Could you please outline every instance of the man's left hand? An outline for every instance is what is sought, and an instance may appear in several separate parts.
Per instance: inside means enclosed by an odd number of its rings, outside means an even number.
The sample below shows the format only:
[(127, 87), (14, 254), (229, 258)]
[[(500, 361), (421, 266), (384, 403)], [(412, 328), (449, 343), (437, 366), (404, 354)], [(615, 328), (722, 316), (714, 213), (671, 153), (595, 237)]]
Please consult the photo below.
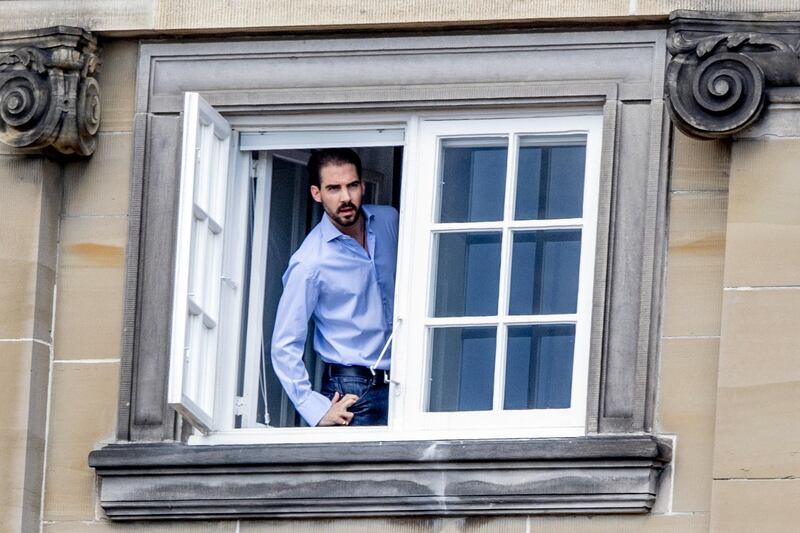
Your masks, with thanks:
[(340, 398), (340, 394), (336, 392), (333, 397), (331, 406), (321, 420), (319, 421), (318, 426), (349, 425), (354, 415), (347, 410), (358, 400), (358, 396), (351, 394), (347, 394)]

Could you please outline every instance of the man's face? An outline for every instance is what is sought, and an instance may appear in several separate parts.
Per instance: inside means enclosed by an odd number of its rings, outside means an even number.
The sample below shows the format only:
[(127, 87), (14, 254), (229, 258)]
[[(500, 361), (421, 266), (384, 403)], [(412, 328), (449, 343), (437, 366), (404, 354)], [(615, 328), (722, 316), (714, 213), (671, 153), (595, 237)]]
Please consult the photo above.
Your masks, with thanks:
[(311, 193), (314, 200), (322, 204), (323, 209), (330, 218), (339, 229), (351, 226), (357, 222), (359, 218), (364, 186), (357, 173), (355, 165), (348, 163), (342, 164), (329, 164), (320, 168), (320, 186), (310, 186)]

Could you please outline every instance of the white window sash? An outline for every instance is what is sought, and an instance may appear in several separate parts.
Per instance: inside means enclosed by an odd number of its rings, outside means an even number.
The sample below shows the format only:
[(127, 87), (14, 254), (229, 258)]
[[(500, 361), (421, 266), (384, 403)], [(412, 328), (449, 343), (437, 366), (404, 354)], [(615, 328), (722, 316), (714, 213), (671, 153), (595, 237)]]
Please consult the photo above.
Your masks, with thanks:
[(217, 427), (215, 412), (218, 388), (220, 343), (229, 341), (220, 324), (221, 312), (229, 306), (229, 299), (223, 292), (223, 278), (227, 278), (229, 287), (235, 287), (238, 280), (223, 271), (227, 265), (223, 264), (228, 198), (232, 133), (228, 122), (196, 93), (185, 93), (183, 135), (175, 261), (168, 403), (196, 428), (207, 433)]
[[(586, 409), (599, 181), (602, 115), (567, 117), (537, 117), (514, 119), (486, 119), (443, 121), (421, 121), (418, 136), (420, 151), (411, 175), (404, 180), (404, 187), (410, 189), (404, 199), (413, 198), (405, 219), (408, 242), (414, 242), (414, 262), (408, 275), (398, 274), (399, 295), (406, 296), (395, 305), (406, 306), (404, 332), (394, 352), (402, 362), (392, 367), (402, 385), (395, 400), (397, 405), (396, 431), (435, 435), (460, 431), (463, 438), (499, 431), (505, 435), (528, 436), (555, 436), (585, 432)], [(582, 229), (577, 312), (573, 315), (517, 316), (505, 313), (510, 293), (511, 242), (512, 232), (526, 229)], [(574, 324), (576, 329), (570, 407), (566, 409), (503, 410), (508, 324), (557, 323)], [(433, 235), (456, 231), (502, 231), (499, 314), (487, 317), (432, 317), (429, 307), (437, 276)], [(439, 413), (426, 411), (431, 327), (464, 326), (480, 325), (497, 326), (493, 402), (493, 410)], [(440, 189), (438, 185), (441, 140), (463, 139), (465, 143), (480, 138), (490, 139), (506, 136), (509, 146), (503, 221), (470, 223), (436, 223)], [(557, 145), (581, 139), (586, 143), (586, 161), (584, 179), (583, 216), (579, 219), (557, 220), (513, 220), (517, 147), (522, 137), (527, 145), (530, 137), (540, 137), (549, 145)], [(399, 255), (408, 254), (409, 250), (401, 250)]]

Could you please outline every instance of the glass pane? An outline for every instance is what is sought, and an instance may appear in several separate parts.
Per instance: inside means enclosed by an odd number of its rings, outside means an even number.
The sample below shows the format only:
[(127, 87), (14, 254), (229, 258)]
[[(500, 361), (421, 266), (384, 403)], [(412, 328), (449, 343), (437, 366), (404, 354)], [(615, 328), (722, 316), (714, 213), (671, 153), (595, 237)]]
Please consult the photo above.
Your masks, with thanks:
[(585, 156), (585, 145), (567, 146), (538, 146), (528, 143), (523, 139), (520, 146), (518, 162), (515, 219), (520, 220), (536, 219), (581, 218), (582, 214)]
[(501, 232), (479, 233), (464, 233), (445, 233), (437, 235), (438, 248), (436, 253), (437, 269), (435, 296), (434, 316), (440, 317), (455, 316), (484, 316), (497, 314), (499, 284)]
[(439, 222), (447, 223), (462, 222), (497, 221), (503, 219), (506, 170), (507, 166), (507, 139), (481, 139), (475, 140), (444, 141), (442, 149), (442, 166)]
[(429, 411), (435, 412), (492, 410), (496, 331), (496, 327), (451, 327), (433, 329), (429, 405)]
[(559, 324), (555, 325), (509, 326), (508, 333), (504, 409), (532, 409), (569, 408), (571, 400), (573, 356), (575, 339), (575, 326), (571, 324)]
[(541, 231), (514, 232), (509, 314), (515, 315), (526, 314), (555, 314), (576, 312), (579, 276), (579, 268), (581, 241), (581, 230), (539, 230)]

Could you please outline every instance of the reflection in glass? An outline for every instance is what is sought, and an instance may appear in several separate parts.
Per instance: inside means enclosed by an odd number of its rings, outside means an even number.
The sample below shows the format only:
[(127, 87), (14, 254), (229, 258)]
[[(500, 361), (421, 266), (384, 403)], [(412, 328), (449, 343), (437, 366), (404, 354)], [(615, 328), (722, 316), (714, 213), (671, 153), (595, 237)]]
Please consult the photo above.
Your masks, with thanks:
[(435, 412), (470, 411), (492, 410), (496, 331), (496, 327), (450, 327), (448, 328), (435, 328), (432, 333), (431, 373), (428, 411)]
[(457, 316), (481, 316), (497, 314), (499, 282), (501, 242), (501, 233), (497, 232), (469, 233), (438, 233), (437, 265), (434, 316), (438, 317)]
[(541, 231), (514, 232), (509, 313), (513, 315), (528, 314), (555, 314), (576, 312), (579, 276), (579, 267), (581, 243), (581, 230), (539, 230)]
[(555, 324), (551, 325), (510, 326), (508, 332), (504, 410), (569, 408), (571, 400), (573, 356), (575, 339), (575, 326), (571, 324)]
[(571, 218), (578, 218), (582, 217), (583, 192), (584, 188), (585, 146), (545, 146), (525, 145), (524, 138), (519, 150), (515, 215), (515, 220)]
[(445, 223), (491, 221), (502, 220), (507, 162), (507, 139), (481, 139), (473, 141), (445, 141), (442, 147), (441, 200), (439, 222)]

